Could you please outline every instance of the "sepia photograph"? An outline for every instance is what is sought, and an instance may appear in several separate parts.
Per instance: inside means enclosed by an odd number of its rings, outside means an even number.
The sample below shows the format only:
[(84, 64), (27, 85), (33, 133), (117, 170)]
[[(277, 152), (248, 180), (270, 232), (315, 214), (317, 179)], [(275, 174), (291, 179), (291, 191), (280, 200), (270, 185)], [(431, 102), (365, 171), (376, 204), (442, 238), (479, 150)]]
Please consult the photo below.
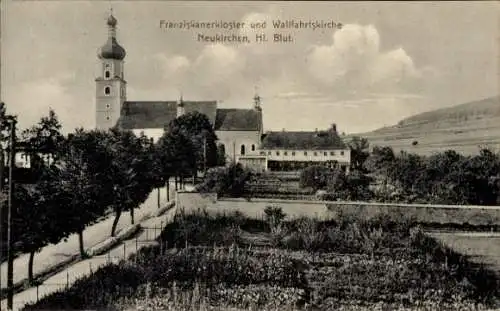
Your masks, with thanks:
[(500, 1), (342, 1), (0, 0), (0, 311), (69, 310), (141, 311), (331, 311), (500, 311)]

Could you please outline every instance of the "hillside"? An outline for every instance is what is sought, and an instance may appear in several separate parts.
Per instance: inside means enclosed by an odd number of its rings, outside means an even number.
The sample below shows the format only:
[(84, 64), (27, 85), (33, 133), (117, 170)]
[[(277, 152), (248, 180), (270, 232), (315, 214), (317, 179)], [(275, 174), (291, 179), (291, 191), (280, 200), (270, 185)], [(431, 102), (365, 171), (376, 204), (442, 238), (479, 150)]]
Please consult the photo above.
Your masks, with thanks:
[(474, 154), (478, 152), (480, 147), (486, 146), (500, 152), (500, 96), (499, 96), (432, 111), (421, 113), (402, 120), (396, 125), (379, 129), (369, 133), (355, 134), (367, 138), (372, 147), (376, 145), (393, 147), (396, 151), (403, 150), (420, 154), (430, 154), (448, 149), (452, 149), (465, 154)]

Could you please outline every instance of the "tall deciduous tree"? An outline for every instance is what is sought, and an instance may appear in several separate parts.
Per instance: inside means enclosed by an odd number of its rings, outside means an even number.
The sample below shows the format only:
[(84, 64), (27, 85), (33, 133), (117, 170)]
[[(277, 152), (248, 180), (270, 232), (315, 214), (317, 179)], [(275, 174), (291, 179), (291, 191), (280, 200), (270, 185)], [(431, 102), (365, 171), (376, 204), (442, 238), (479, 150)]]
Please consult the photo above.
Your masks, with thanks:
[(48, 244), (55, 244), (67, 237), (73, 232), (73, 228), (67, 225), (67, 219), (74, 216), (67, 213), (68, 208), (67, 202), (63, 197), (64, 193), (60, 192), (57, 186), (57, 166), (52, 166), (47, 168), (43, 171), (36, 184), (28, 185), (17, 185), (15, 193), (15, 200), (16, 206), (13, 219), (14, 236), (16, 237), (16, 250), (29, 254), (28, 269), (28, 282), (33, 283), (33, 266), (35, 254)]
[(154, 167), (152, 159), (148, 153), (150, 152), (149, 147), (150, 143), (145, 136), (137, 137), (130, 131), (123, 131), (115, 128), (110, 131), (109, 149), (112, 156), (112, 163), (110, 173), (112, 179), (113, 189), (112, 193), (113, 201), (112, 205), (115, 212), (115, 218), (112, 228), (111, 235), (114, 236), (119, 219), (123, 211), (130, 211), (131, 223), (134, 224), (134, 209), (146, 200), (154, 185), (154, 175), (151, 174)]
[(52, 156), (57, 156), (57, 151), (61, 146), (64, 140), (64, 137), (61, 133), (62, 124), (61, 125), (55, 112), (51, 108), (48, 115), (44, 117), (35, 125), (22, 132), (22, 139), (29, 144), (30, 147), (34, 150), (49, 154)]
[(402, 151), (395, 161), (389, 172), (389, 179), (394, 184), (398, 186), (402, 193), (407, 197), (414, 197), (418, 193), (422, 192), (420, 181), (426, 168), (424, 157), (414, 154), (403, 152)]
[(61, 167), (58, 178), (60, 182), (58, 186), (67, 204), (69, 213), (67, 223), (79, 236), (79, 247), (81, 256), (84, 257), (85, 253), (83, 241), (83, 232), (86, 227), (96, 222), (105, 212), (107, 207), (111, 205), (110, 187), (112, 184), (109, 177), (112, 158), (105, 144), (106, 140), (106, 133), (97, 131), (85, 131), (82, 129), (78, 129), (72, 134), (68, 135), (68, 138), (61, 149)]
[(192, 172), (196, 167), (195, 149), (192, 141), (187, 134), (182, 131), (169, 131), (167, 130), (158, 142), (158, 149), (157, 147), (160, 170), (164, 180), (168, 180), (171, 177), (179, 177), (182, 184), (183, 180), (183, 177)]
[[(28, 268), (28, 278), (31, 283), (33, 279), (33, 261), (36, 252), (49, 243), (56, 243), (71, 233), (71, 229), (64, 225), (66, 220), (61, 212), (68, 207), (58, 204), (62, 202), (55, 199), (59, 194), (55, 185), (57, 181), (56, 175), (53, 175), (58, 152), (64, 141), (64, 137), (60, 132), (61, 126), (54, 111), (50, 110), (48, 116), (42, 117), (37, 124), (22, 132), (22, 141), (29, 150), (22, 150), (29, 155), (31, 160), (31, 170), (36, 172), (32, 176), (31, 185), (18, 185), (15, 192), (16, 200), (14, 200), (16, 206), (13, 220), (15, 224), (13, 227), (16, 232), (15, 236), (19, 239), (20, 251), (30, 253)], [(51, 164), (43, 160), (40, 154), (48, 155), (52, 160)]]
[(174, 136), (182, 135), (190, 139), (191, 141), (194, 153), (193, 154), (195, 158), (193, 170), (193, 174), (206, 168), (212, 167), (217, 165), (217, 149), (216, 142), (217, 138), (212, 125), (208, 119), (204, 114), (197, 112), (194, 112), (185, 114), (175, 119), (167, 126), (166, 131)]
[(363, 165), (369, 155), (369, 143), (367, 139), (356, 136), (354, 136), (351, 140), (348, 145), (351, 151), (351, 168), (355, 170), (364, 171)]
[(382, 147), (378, 146), (375, 146), (372, 151), (372, 152), (369, 156), (364, 163), (364, 168), (368, 171), (373, 173), (378, 174), (386, 175), (388, 170), (394, 162), (396, 157), (392, 148), (387, 146)]

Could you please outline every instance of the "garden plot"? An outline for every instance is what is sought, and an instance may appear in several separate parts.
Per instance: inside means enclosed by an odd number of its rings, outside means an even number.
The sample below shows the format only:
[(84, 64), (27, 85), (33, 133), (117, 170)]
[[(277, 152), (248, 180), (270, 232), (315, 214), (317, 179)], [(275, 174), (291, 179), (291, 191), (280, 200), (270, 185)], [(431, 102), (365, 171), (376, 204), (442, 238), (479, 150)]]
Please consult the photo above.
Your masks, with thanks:
[(498, 281), (494, 273), (472, 262), (467, 258), (443, 246), (410, 222), (394, 223), (382, 218), (364, 222), (348, 219), (327, 222), (306, 218), (284, 221), (283, 211), (276, 208), (267, 210), (265, 219), (251, 219), (238, 213), (212, 216), (206, 213), (188, 214), (180, 213), (159, 237), (159, 245), (149, 247), (127, 261), (103, 267), (93, 275), (79, 281), (69, 289), (43, 299), (35, 305), (27, 306), (25, 310), (34, 310), (59, 308), (74, 309), (143, 310), (372, 310), (484, 310), (498, 303)]

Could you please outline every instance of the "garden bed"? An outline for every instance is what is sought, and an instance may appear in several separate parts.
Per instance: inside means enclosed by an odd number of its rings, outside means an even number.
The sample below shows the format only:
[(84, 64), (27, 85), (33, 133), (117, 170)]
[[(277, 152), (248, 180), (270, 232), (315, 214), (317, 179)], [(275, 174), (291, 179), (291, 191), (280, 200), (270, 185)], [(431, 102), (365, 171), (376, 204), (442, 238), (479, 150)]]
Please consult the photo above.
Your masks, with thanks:
[(361, 222), (354, 219), (344, 219), (328, 222), (305, 218), (285, 222), (278, 209), (268, 211), (266, 220), (249, 219), (239, 214), (210, 216), (205, 213), (177, 215), (173, 223), (168, 225), (159, 237), (160, 245), (147, 248), (125, 262), (104, 267), (91, 276), (77, 282), (67, 290), (44, 298), (34, 305), (26, 306), (24, 310), (59, 309), (156, 310), (212, 310), (217, 306), (217, 310), (370, 310), (381, 308), (385, 310), (480, 310), (498, 303), (498, 279), (495, 274), (474, 263), (467, 258), (444, 247), (426, 235), (410, 221), (395, 223), (382, 218)]

